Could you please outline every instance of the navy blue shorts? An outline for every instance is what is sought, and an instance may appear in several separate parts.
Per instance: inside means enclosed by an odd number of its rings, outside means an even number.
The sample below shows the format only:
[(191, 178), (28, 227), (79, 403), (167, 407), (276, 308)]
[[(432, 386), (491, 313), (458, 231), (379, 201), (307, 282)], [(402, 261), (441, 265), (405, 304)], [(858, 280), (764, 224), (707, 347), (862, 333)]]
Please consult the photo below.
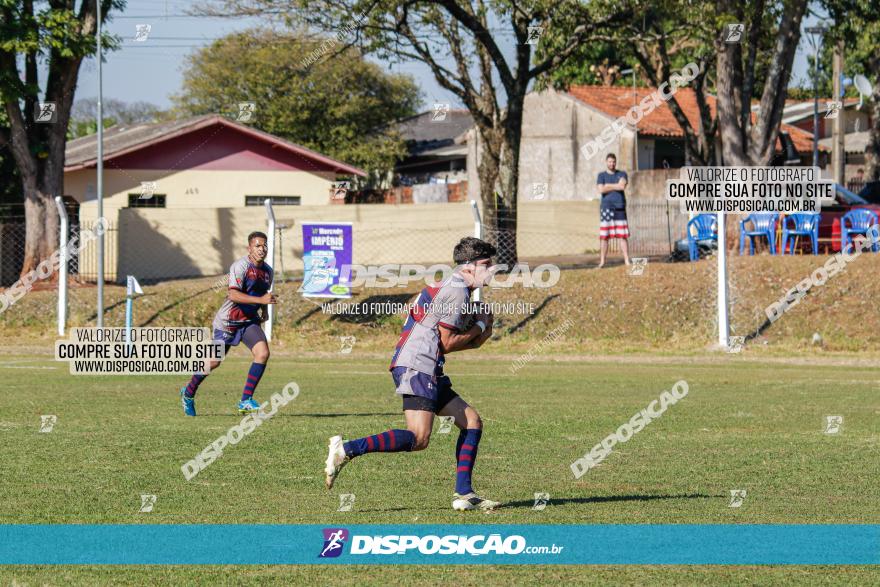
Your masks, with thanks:
[(258, 342), (266, 342), (265, 334), (259, 324), (252, 323), (234, 329), (230, 331), (226, 331), (218, 329), (214, 329), (214, 335), (213, 337), (215, 341), (222, 341), (226, 346), (226, 351), (231, 346), (237, 346), (241, 341), (251, 350)]
[(459, 396), (452, 388), (451, 380), (445, 375), (436, 376), (427, 374), (405, 367), (396, 367), (391, 371), (397, 393), (403, 396), (403, 409), (427, 411), (438, 413), (450, 402)]

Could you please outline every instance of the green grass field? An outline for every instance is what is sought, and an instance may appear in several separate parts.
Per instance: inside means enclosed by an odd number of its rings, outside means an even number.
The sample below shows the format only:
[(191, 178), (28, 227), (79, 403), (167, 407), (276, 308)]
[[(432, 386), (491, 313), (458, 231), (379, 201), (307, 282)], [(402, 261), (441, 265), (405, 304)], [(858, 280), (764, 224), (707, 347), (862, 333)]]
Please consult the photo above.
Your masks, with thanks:
[[(455, 434), (435, 434), (427, 452), (364, 456), (346, 467), (332, 493), (324, 490), (322, 470), (328, 436), (341, 433), (350, 438), (404, 425), (399, 400), (391, 390), (386, 356), (357, 354), (273, 357), (256, 395), (261, 400), (295, 380), (302, 390), (297, 399), (188, 483), (179, 467), (240, 419), (234, 411), (248, 362), (240, 349), (199, 390), (197, 419), (183, 418), (176, 393), (186, 377), (70, 377), (66, 364), (27, 356), (4, 356), (0, 361), (4, 393), (0, 395), (0, 430), (4, 452), (0, 492), (1, 523), (311, 523), (315, 524), (400, 523), (612, 523), (880, 523), (880, 405), (874, 369), (854, 363), (766, 360), (721, 354), (679, 359), (647, 355), (590, 361), (534, 361), (511, 375), (511, 359), (481, 359), (479, 352), (450, 357), (447, 370), (458, 392), (482, 413), (485, 429), (475, 472), (475, 489), (506, 504), (493, 514), (452, 512), (450, 505), (453, 486)], [(876, 567), (337, 567), (332, 570), (316, 567), (0, 567), (3, 585), (180, 584), (347, 584), (444, 583), (461, 585), (574, 583), (705, 584), (878, 584), (880, 572)], [(689, 382), (690, 394), (577, 481), (568, 465), (681, 378)], [(823, 434), (826, 415), (844, 416), (840, 434)], [(153, 513), (138, 513), (141, 493), (158, 495)], [(543, 511), (532, 510), (534, 492), (549, 492), (552, 503)], [(357, 495), (352, 512), (337, 512), (340, 492)], [(728, 508), (730, 489), (748, 490), (742, 508)], [(59, 417), (52, 433), (38, 433), (43, 413)]]

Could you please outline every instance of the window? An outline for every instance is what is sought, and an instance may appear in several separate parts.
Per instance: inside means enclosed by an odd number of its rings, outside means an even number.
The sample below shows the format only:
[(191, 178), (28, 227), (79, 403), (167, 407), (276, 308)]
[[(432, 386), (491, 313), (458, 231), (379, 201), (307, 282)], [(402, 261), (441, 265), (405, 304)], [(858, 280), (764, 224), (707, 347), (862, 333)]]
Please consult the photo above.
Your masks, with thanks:
[(263, 206), (265, 199), (269, 198), (274, 206), (288, 206), (301, 205), (301, 196), (267, 196), (245, 195), (245, 206)]
[(142, 199), (141, 194), (133, 193), (128, 193), (128, 207), (133, 208), (166, 208), (166, 195), (162, 194), (154, 194), (150, 199)]

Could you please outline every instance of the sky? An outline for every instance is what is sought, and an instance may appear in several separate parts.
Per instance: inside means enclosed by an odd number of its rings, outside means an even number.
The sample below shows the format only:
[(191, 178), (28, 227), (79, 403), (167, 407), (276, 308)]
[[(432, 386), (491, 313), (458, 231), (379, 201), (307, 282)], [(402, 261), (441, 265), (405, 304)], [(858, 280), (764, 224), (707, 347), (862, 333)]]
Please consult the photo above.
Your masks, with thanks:
[[(184, 58), (188, 54), (218, 38), (232, 32), (260, 25), (261, 20), (256, 18), (212, 18), (186, 16), (185, 11), (193, 2), (178, 0), (129, 0), (125, 12), (116, 14), (106, 28), (123, 40), (119, 50), (107, 54), (103, 69), (103, 92), (105, 100), (112, 98), (127, 102), (146, 101), (165, 109), (171, 105), (171, 95), (180, 91)], [(451, 103), (453, 108), (462, 106), (456, 96), (438, 85), (427, 65), (412, 62), (392, 65), (381, 63), (382, 67), (391, 72), (410, 74), (422, 90), (424, 109), (430, 109), (433, 103)], [(76, 93), (78, 99), (97, 96), (97, 68), (95, 59), (88, 59), (83, 63)], [(806, 55), (810, 52), (806, 40), (802, 39), (795, 63), (793, 80), (806, 78), (807, 65)], [(513, 38), (501, 35), (495, 38), (507, 56), (513, 56)], [(150, 24), (149, 38), (143, 42), (134, 41), (137, 25)], [(804, 26), (813, 25), (817, 19), (808, 16)], [(448, 65), (451, 59), (447, 57), (444, 63)]]
[[(185, 16), (185, 9), (194, 3), (178, 0), (129, 0), (125, 11), (116, 15), (111, 23), (104, 25), (107, 31), (120, 37), (122, 41), (120, 49), (106, 54), (102, 75), (104, 99), (113, 98), (127, 102), (146, 101), (163, 108), (171, 106), (171, 95), (180, 92), (185, 56), (212, 41), (232, 32), (261, 25), (261, 18), (214, 18)], [(385, 69), (392, 72), (410, 74), (421, 88), (426, 110), (435, 102), (459, 104), (455, 96), (439, 86), (427, 66), (419, 63), (389, 64), (381, 63)], [(97, 96), (97, 61), (93, 58), (83, 62), (75, 96), (79, 99)], [(146, 42), (134, 42), (138, 24), (150, 24), (150, 33)], [(509, 51), (512, 44), (506, 42), (505, 49)]]

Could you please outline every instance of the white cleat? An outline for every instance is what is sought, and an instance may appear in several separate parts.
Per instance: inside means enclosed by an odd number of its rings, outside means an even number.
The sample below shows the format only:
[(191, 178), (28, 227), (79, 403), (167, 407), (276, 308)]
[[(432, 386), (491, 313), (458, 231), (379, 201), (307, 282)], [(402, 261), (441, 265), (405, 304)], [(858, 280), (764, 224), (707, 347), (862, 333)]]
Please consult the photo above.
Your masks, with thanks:
[(455, 511), (481, 510), (488, 511), (493, 510), (500, 506), (500, 502), (490, 500), (479, 497), (476, 493), (472, 492), (464, 495), (453, 493), (453, 501), (452, 506)]
[(334, 436), (329, 439), (329, 449), (325, 469), (325, 484), (328, 490), (332, 489), (337, 476), (345, 464), (351, 460), (345, 453), (342, 436)]

